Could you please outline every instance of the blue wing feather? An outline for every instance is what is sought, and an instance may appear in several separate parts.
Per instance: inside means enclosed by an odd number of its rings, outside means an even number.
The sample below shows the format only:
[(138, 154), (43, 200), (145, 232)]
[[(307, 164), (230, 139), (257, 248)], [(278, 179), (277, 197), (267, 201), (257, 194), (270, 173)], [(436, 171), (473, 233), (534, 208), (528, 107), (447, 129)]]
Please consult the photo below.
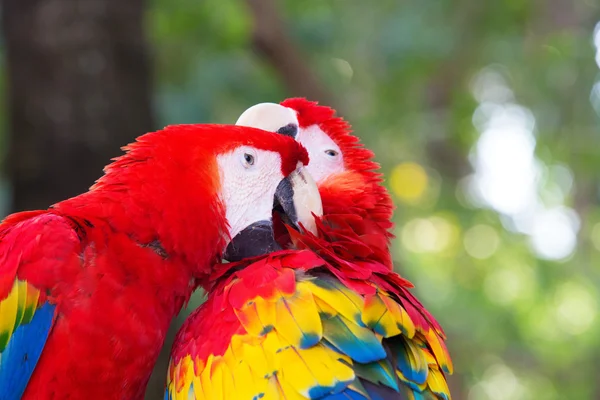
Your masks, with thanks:
[(39, 308), (35, 312), (32, 319), (29, 323), (18, 326), (10, 338), (6, 348), (0, 355), (0, 400), (20, 399), (25, 390), (43, 350), (53, 323), (54, 314), (56, 306), (49, 303), (45, 303)]

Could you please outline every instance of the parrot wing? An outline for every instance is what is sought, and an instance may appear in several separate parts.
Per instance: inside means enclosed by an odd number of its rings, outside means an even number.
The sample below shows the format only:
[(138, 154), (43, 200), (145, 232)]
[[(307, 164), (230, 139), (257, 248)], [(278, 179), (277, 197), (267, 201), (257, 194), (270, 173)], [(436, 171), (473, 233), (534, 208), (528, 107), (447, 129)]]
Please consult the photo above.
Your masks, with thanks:
[(172, 354), (165, 399), (332, 399), (451, 399), (444, 373), (451, 373), (452, 366), (443, 339), (443, 334), (418, 302), (405, 288), (392, 282), (404, 282), (400, 278), (387, 280), (390, 290), (384, 290), (372, 281), (368, 284), (372, 289), (361, 294), (346, 285), (330, 272), (330, 265), (312, 251), (279, 252), (234, 272), (185, 323), (177, 337)]
[(69, 221), (62, 217), (43, 211), (33, 211), (14, 214), (8, 217), (0, 226), (0, 400), (20, 398), (24, 391), (40, 357), (55, 320), (56, 302), (47, 295), (57, 284), (61, 284), (59, 278), (69, 265), (80, 265), (75, 250), (80, 243), (77, 235)]

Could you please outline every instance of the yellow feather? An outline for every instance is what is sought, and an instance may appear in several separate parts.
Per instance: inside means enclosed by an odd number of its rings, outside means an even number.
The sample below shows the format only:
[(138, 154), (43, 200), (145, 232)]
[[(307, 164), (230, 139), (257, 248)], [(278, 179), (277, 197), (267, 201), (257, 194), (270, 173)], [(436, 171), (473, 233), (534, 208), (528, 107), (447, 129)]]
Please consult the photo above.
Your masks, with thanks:
[(219, 398), (215, 396), (214, 386), (216, 383), (215, 377), (211, 373), (213, 362), (214, 357), (211, 353), (208, 357), (205, 363), (205, 367), (200, 374), (200, 379), (204, 394), (206, 399), (214, 399)]
[[(236, 310), (236, 315), (248, 333), (233, 336), (229, 347), (223, 356), (210, 355), (203, 366), (194, 368), (193, 360), (188, 356), (176, 366), (175, 379), (184, 378), (184, 383), (170, 382), (169, 387), (176, 400), (185, 399), (194, 395), (196, 400), (223, 399), (279, 399), (294, 400), (308, 397), (310, 390), (319, 387), (327, 388), (344, 384), (352, 385), (355, 379), (351, 358), (315, 341), (324, 337), (320, 313), (335, 315), (355, 322), (361, 326), (381, 326), (385, 337), (403, 334), (410, 339), (408, 345), (411, 365), (420, 366), (424, 363), (435, 362), (428, 372), (427, 381), (421, 385), (409, 382), (399, 370), (395, 372), (402, 381), (423, 392), (424, 399), (432, 395), (427, 388), (440, 395), (448, 394), (447, 384), (443, 374), (437, 367), (436, 359), (442, 366), (446, 355), (436, 331), (416, 334), (414, 324), (402, 306), (383, 292), (366, 301), (359, 295), (339, 284), (327, 281), (317, 284), (309, 280), (298, 282), (294, 295), (278, 293), (268, 300), (258, 297)], [(27, 307), (31, 304), (28, 293)], [(174, 392), (171, 388), (180, 389)]]
[(12, 334), (15, 324), (19, 302), (19, 286), (17, 281), (15, 280), (11, 289), (8, 295), (4, 300), (0, 301), (0, 339), (6, 335), (8, 339)]
[[(250, 368), (256, 379), (266, 379), (274, 373), (275, 367), (272, 360), (273, 356), (269, 354), (271, 361), (270, 363), (261, 344), (255, 343), (244, 343), (242, 346), (243, 351), (242, 356), (244, 360), (251, 361)], [(269, 333), (267, 337), (271, 336), (274, 333)]]
[(193, 384), (193, 388), (194, 400), (207, 400), (207, 398), (205, 397), (200, 377), (198, 376), (194, 376), (192, 383)]
[(350, 366), (352, 363), (351, 359), (347, 356), (337, 352), (321, 343), (308, 351), (315, 349), (312, 357), (316, 357), (327, 362), (327, 366), (337, 381), (348, 382), (354, 380), (355, 376), (354, 370)]
[(194, 370), (192, 361), (190, 356), (188, 355), (180, 360), (175, 370), (175, 375), (176, 383), (174, 397), (175, 400), (188, 400), (188, 395), (189, 389), (194, 377)]
[(314, 299), (307, 282), (301, 282), (296, 286), (297, 291), (292, 297), (282, 298), (277, 302), (276, 309), (277, 322), (275, 328), (280, 335), (287, 341), (294, 346), (301, 348), (313, 345), (322, 338), (323, 330), (320, 317)]
[(253, 360), (242, 360), (237, 367), (232, 370), (235, 382), (236, 394), (233, 398), (248, 399), (258, 398), (261, 393), (264, 394), (268, 380), (263, 378), (257, 379), (252, 373), (249, 364)]
[[(320, 344), (309, 349), (291, 349), (295, 352), (289, 351), (282, 355), (282, 379), (289, 383), (305, 396), (308, 396), (308, 390), (312, 387), (316, 385), (323, 387), (332, 387), (342, 382), (350, 383), (355, 377), (353, 370), (350, 367), (339, 360), (335, 351)], [(290, 366), (294, 364), (302, 364), (298, 367), (305, 370), (302, 373), (313, 377), (314, 382), (308, 387), (302, 387), (295, 374), (301, 371), (290, 370)]]
[(449, 355), (445, 349), (441, 344), (440, 339), (438, 335), (431, 327), (426, 336), (429, 345), (433, 351), (435, 357), (441, 368), (448, 372), (449, 374), (453, 374), (453, 366)]
[[(210, 378), (210, 399), (224, 399), (223, 394), (223, 382), (224, 378), (223, 369), (218, 367), (218, 357), (214, 357), (213, 361), (212, 366), (209, 372)], [(204, 387), (204, 382), (202, 382)]]
[(406, 384), (408, 386), (412, 387), (416, 387), (421, 391), (425, 390), (427, 386), (427, 382), (421, 383), (423, 384), (418, 384), (409, 380), (404, 376), (400, 370), (396, 369), (396, 374), (400, 380)]
[(223, 399), (227, 399), (240, 398), (236, 394), (236, 381), (235, 381), (231, 371), (225, 360), (225, 357), (220, 357), (214, 368), (215, 369), (220, 369), (222, 378), (221, 397), (219, 397)]
[(228, 350), (221, 357), (222, 362), (224, 363), (230, 372), (234, 370), (237, 366), (239, 363), (238, 361), (230, 350), (230, 348), (228, 348)]
[(243, 346), (245, 342), (245, 335), (233, 335), (230, 340), (230, 344), (228, 350), (229, 351), (231, 352), (233, 357), (239, 360), (243, 359)]
[(19, 324), (21, 324), (25, 312), (27, 297), (27, 293), (28, 285), (26, 281), (18, 280), (18, 290), (19, 294), (18, 299), (17, 314), (15, 320), (15, 324), (13, 329), (16, 329)]
[(30, 322), (37, 307), (38, 302), (40, 293), (35, 287), (28, 283), (27, 284), (27, 289), (25, 309), (22, 321), (23, 324)]
[(303, 396), (291, 385), (278, 377), (273, 377), (277, 379), (276, 380), (277, 389), (278, 389), (277, 397), (267, 397), (263, 400), (277, 399), (288, 400), (306, 400), (306, 397)]
[(427, 383), (431, 391), (435, 393), (440, 396), (446, 400), (450, 400), (451, 398), (449, 388), (445, 378), (441, 371), (434, 367), (429, 369), (429, 373)]
[(425, 357), (426, 361), (428, 365), (437, 365), (437, 362), (435, 358), (431, 352), (427, 349), (419, 346), (421, 349), (422, 353)]
[(280, 366), (280, 360), (278, 354), (285, 349), (291, 346), (289, 342), (276, 331), (270, 332), (261, 343), (261, 345), (264, 351), (269, 363), (274, 369), (278, 370)]
[(267, 400), (280, 399), (284, 398), (283, 394), (276, 376), (275, 375), (265, 380), (266, 383), (264, 395), (260, 400)]
[(173, 392), (174, 397), (181, 389), (182, 389), (184, 384), (183, 379), (180, 379), (181, 361), (179, 363), (175, 365), (174, 370)]
[(325, 314), (329, 317), (333, 317), (338, 315), (338, 314), (337, 310), (336, 310), (323, 300), (315, 296), (314, 295), (315, 303), (316, 304), (320, 314)]
[(280, 353), (282, 366), (282, 370), (278, 377), (280, 383), (284, 383), (293, 387), (296, 392), (308, 397), (308, 392), (310, 388), (317, 385), (317, 381), (309, 369), (305, 362), (299, 355), (297, 351), (294, 347), (290, 347)]
[(255, 300), (257, 314), (259, 319), (261, 323), (265, 328), (274, 326), (276, 322), (276, 302), (280, 299), (270, 299), (266, 300), (261, 297), (257, 297)]
[(402, 332), (401, 331), (394, 317), (378, 294), (365, 298), (365, 303), (362, 316), (362, 320), (364, 324), (373, 329), (377, 328), (377, 333), (383, 334), (383, 337), (390, 337), (398, 335)]
[(413, 322), (408, 314), (404, 308), (386, 294), (383, 292), (380, 298), (387, 308), (389, 313), (393, 316), (396, 321), (397, 325), (401, 330), (403, 334), (409, 338), (412, 338), (415, 334), (415, 327)]
[(352, 321), (359, 323), (361, 322), (360, 314), (361, 314), (363, 308), (364, 302), (361, 296), (351, 291), (340, 284), (335, 286), (329, 283), (320, 283), (320, 285), (327, 285), (326, 287), (320, 286), (310, 281), (305, 281), (305, 283), (316, 298), (318, 298), (328, 305), (334, 310), (336, 311), (334, 315), (340, 314)]
[(338, 353), (336, 350), (334, 353), (338, 360), (343, 361), (348, 365), (352, 365), (353, 364), (353, 360), (348, 356), (342, 353)]
[(255, 301), (247, 302), (241, 309), (233, 309), (238, 319), (241, 324), (245, 329), (248, 334), (255, 336), (260, 336), (264, 334), (265, 328), (261, 322), (258, 313)]

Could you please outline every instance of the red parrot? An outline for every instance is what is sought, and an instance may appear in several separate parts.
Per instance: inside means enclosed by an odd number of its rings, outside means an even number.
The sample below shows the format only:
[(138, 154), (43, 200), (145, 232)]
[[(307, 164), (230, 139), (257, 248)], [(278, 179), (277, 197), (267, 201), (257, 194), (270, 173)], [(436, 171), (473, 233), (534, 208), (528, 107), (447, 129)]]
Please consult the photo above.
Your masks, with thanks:
[(279, 104), (271, 103), (261, 103), (247, 109), (237, 120), (236, 125), (249, 126), (280, 133), (294, 137), (308, 150), (310, 162), (306, 169), (318, 184), (324, 215), (346, 215), (346, 222), (374, 248), (378, 250), (382, 262), (392, 268), (392, 259), (388, 249), (390, 241), (393, 236), (390, 231), (393, 226), (391, 219), (394, 208), (392, 200), (386, 188), (382, 185), (383, 177), (378, 171), (379, 165), (373, 159), (373, 153), (360, 142), (358, 137), (351, 135), (351, 125), (342, 118), (335, 115), (335, 110), (301, 98), (289, 98)]
[(0, 226), (0, 399), (141, 399), (171, 321), (187, 301), (198, 282), (206, 281), (214, 264), (225, 254), (235, 260), (237, 252), (274, 251), (264, 232), (272, 234), (271, 221), (274, 198), (293, 223), (307, 213), (295, 205), (296, 196), (305, 196), (298, 166), (309, 162), (305, 149), (291, 138), (251, 128), (220, 125), (180, 125), (144, 135), (125, 148), (127, 152), (105, 168), (105, 174), (86, 193), (58, 203), (46, 210), (23, 212), (8, 216)]
[(188, 318), (176, 337), (171, 356), (165, 399), (442, 399), (451, 399), (445, 376), (452, 372), (452, 365), (445, 343), (444, 332), (434, 318), (410, 292), (411, 284), (392, 271), (389, 250), (392, 204), (372, 161), (372, 153), (360, 145), (345, 122), (333, 116), (333, 110), (302, 99), (291, 99), (279, 105), (264, 105), (242, 116), (237, 124), (248, 124), (295, 137), (305, 145), (311, 157), (307, 170), (315, 174), (322, 197), (324, 216), (316, 219), (317, 235), (287, 227), (289, 238), (288, 249), (220, 266), (212, 276), (207, 301)]

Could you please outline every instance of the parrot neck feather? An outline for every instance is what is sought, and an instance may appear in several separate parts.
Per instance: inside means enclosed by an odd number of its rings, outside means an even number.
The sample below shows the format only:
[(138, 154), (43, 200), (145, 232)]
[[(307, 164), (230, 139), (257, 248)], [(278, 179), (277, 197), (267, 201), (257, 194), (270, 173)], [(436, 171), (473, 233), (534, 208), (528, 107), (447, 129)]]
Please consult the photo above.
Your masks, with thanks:
[(215, 156), (208, 150), (203, 151), (185, 140), (165, 140), (165, 135), (145, 134), (151, 138), (127, 146), (128, 152), (106, 167), (105, 174), (88, 192), (54, 205), (55, 210), (64, 214), (85, 218), (97, 218), (106, 222), (114, 231), (125, 233), (141, 245), (152, 247), (165, 256), (181, 259), (191, 278), (202, 280), (209, 273), (211, 265), (221, 257), (221, 251), (225, 247), (228, 229), (224, 208), (219, 197), (220, 185)]
[(301, 98), (291, 98), (283, 101), (281, 105), (296, 110), (300, 127), (306, 128), (315, 124), (332, 139), (339, 147), (343, 155), (345, 171), (339, 174), (334, 174), (319, 184), (325, 214), (332, 213), (338, 214), (359, 212), (365, 218), (380, 226), (380, 231), (392, 238), (390, 231), (393, 227), (390, 221), (394, 210), (393, 202), (389, 193), (383, 185), (383, 175), (377, 171), (381, 167), (373, 159), (375, 154), (364, 146), (357, 136), (352, 135), (351, 125), (341, 117), (337, 116), (335, 109)]

